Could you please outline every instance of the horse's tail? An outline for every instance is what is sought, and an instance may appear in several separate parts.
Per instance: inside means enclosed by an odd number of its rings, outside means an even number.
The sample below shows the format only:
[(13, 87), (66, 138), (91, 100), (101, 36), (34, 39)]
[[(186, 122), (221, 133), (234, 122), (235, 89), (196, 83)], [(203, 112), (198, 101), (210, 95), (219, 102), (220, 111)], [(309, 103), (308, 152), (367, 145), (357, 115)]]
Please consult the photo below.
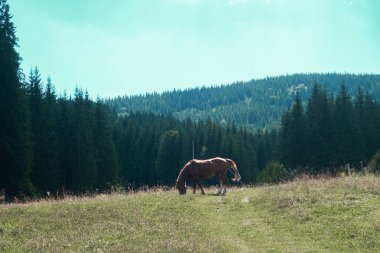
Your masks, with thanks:
[(235, 178), (231, 179), (235, 182), (239, 182), (241, 179), (241, 177), (237, 168), (237, 166), (235, 162), (233, 160), (229, 159), (225, 159), (228, 163), (233, 169), (235, 173)]

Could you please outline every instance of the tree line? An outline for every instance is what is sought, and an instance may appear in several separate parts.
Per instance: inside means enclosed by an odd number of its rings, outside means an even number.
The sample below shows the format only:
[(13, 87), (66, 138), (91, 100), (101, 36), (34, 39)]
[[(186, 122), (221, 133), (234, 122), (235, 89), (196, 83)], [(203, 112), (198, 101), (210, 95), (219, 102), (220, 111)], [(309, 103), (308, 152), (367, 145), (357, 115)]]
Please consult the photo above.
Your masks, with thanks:
[(57, 98), (54, 87), (49, 77), (44, 89), (38, 70), (34, 69), (30, 73), (28, 80), (25, 85), (25, 89), (28, 96), (31, 124), (31, 139), (33, 156), (31, 162), (31, 181), (37, 193), (42, 193), (63, 187), (73, 192), (78, 193), (97, 189), (104, 190), (115, 184), (118, 178), (117, 160), (113, 138), (113, 112), (99, 100), (95, 103), (90, 99), (88, 93), (76, 88), (73, 98), (67, 98), (65, 95)]
[(380, 147), (380, 107), (372, 95), (359, 88), (355, 97), (352, 97), (349, 93), (344, 82), (342, 82), (337, 96), (335, 96), (325, 88), (318, 84), (314, 84), (311, 96), (306, 105), (303, 105), (299, 96), (296, 96), (294, 104), (291, 109), (283, 115), (281, 125), (281, 135), (280, 148), (282, 155), (281, 160), (285, 166), (289, 168), (320, 172), (332, 172), (348, 164), (357, 168), (361, 168), (368, 163), (371, 158)]
[(252, 130), (263, 128), (274, 128), (279, 127), (282, 115), (292, 104), (296, 93), (304, 104), (310, 98), (314, 81), (329, 90), (335, 97), (339, 92), (339, 82), (344, 81), (350, 94), (356, 93), (358, 86), (369, 92), (371, 96), (378, 101), (380, 100), (380, 75), (372, 74), (348, 74), (328, 73), (324, 74), (310, 73), (308, 74), (296, 74), (260, 79), (255, 79), (245, 82), (238, 82), (226, 85), (210, 87), (201, 87), (169, 91), (161, 93), (148, 93), (139, 95), (123, 96), (109, 99), (105, 102), (115, 108), (118, 114), (143, 111), (171, 115), (181, 120), (185, 120), (189, 117), (195, 120), (205, 120), (209, 119), (222, 124), (230, 124), (235, 123), (238, 127), (243, 126)]
[(26, 79), (19, 65), (21, 60), (17, 51), (18, 43), (9, 5), (6, 0), (0, 0), (0, 166), (0, 197), (5, 195), (6, 201), (11, 201), (13, 197), (21, 197), (52, 194), (58, 189), (65, 188), (74, 193), (108, 189), (118, 181), (118, 167), (115, 147), (113, 140), (113, 114), (109, 107), (104, 105), (100, 100), (96, 102), (91, 101), (87, 93), (79, 89), (75, 90), (74, 98), (63, 96), (58, 97), (50, 78), (43, 84), (37, 69), (32, 70)]
[(185, 163), (193, 158), (200, 159), (206, 159), (218, 156), (232, 158), (239, 166), (239, 170), (245, 183), (251, 183), (256, 182), (258, 174), (268, 161), (273, 159), (277, 144), (278, 136), (278, 131), (252, 133), (243, 128), (237, 128), (234, 124), (225, 127), (210, 120), (195, 122), (189, 119), (181, 121), (171, 116), (142, 112), (137, 112), (119, 118), (116, 124), (114, 139), (119, 160), (120, 174), (125, 187), (134, 187), (162, 185), (174, 185), (178, 173)]
[(130, 186), (155, 185), (159, 184), (168, 185), (173, 185), (178, 171), (192, 156), (194, 147), (195, 158), (205, 159), (217, 156), (233, 158), (237, 163), (244, 182), (249, 184), (264, 181), (271, 181), (270, 174), (281, 179), (288, 179), (290, 175), (296, 175), (300, 173), (309, 173), (313, 174), (328, 173), (334, 174), (347, 168), (362, 170), (380, 148), (380, 104), (376, 102), (372, 95), (359, 88), (355, 97), (350, 95), (343, 81), (336, 96), (318, 83), (313, 84), (311, 97), (304, 104), (297, 93), (290, 109), (283, 114), (279, 129), (251, 131), (233, 124), (225, 126), (210, 120), (194, 122), (189, 118), (181, 122), (172, 116), (140, 112), (127, 115), (120, 117), (116, 124), (115, 135), (116, 148), (118, 153), (121, 178), (126, 179), (125, 184)]
[[(26, 81), (20, 84), (19, 92), (24, 98), (22, 108), (26, 108), (22, 117), (16, 118), (12, 111), (4, 112), (5, 122), (12, 120), (15, 128), (24, 123), (24, 135), (15, 140), (13, 136), (4, 135), (2, 142), (2, 154), (7, 154), (1, 160), (1, 170), (2, 174), (0, 188), (5, 190), (6, 196), (10, 197), (43, 196), (56, 194), (58, 190), (64, 189), (72, 193), (81, 193), (107, 190), (118, 182), (118, 166), (115, 146), (113, 140), (113, 123), (115, 115), (111, 109), (100, 101), (93, 102), (89, 97), (88, 93), (76, 88), (73, 99), (65, 95), (58, 97), (49, 77), (45, 86), (40, 77), (39, 71), (35, 68), (30, 73)], [(15, 154), (20, 148), (29, 155)], [(23, 172), (23, 178), (16, 174), (12, 174), (16, 171)], [(13, 148), (10, 146), (11, 142), (19, 144)], [(4, 98), (3, 102), (12, 98)], [(21, 104), (15, 104), (14, 109)]]

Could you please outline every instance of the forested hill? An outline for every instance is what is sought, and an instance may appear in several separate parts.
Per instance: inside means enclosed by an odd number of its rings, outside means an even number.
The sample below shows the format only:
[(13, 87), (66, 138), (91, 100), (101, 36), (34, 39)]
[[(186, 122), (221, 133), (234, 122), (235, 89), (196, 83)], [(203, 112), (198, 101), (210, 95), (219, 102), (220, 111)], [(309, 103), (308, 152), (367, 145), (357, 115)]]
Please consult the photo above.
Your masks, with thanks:
[(143, 95), (123, 96), (107, 100), (107, 103), (113, 106), (118, 113), (144, 112), (163, 113), (167, 115), (172, 115), (177, 118), (182, 120), (188, 118), (195, 120), (204, 120), (209, 118), (215, 122), (225, 124), (229, 124), (234, 123), (252, 128), (277, 127), (281, 118), (285, 110), (289, 109), (294, 100), (294, 96), (298, 92), (304, 104), (310, 96), (314, 82), (319, 84), (336, 95), (343, 80), (350, 94), (353, 96), (357, 93), (359, 87), (373, 96), (376, 100), (380, 101), (380, 75), (368, 74), (339, 74), (335, 73), (319, 74), (297, 74), (252, 80), (247, 82), (237, 82), (232, 84), (210, 87), (193, 88), (184, 90), (176, 90), (160, 93), (148, 93)]

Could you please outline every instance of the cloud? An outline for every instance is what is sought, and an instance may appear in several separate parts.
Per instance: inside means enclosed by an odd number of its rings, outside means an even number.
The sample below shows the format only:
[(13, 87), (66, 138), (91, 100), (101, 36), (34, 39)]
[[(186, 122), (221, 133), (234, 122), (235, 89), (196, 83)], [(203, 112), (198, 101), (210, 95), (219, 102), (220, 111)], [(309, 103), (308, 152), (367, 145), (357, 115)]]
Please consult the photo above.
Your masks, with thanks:
[(351, 0), (346, 0), (345, 3), (346, 5), (351, 6), (353, 5), (353, 1)]
[(228, 0), (227, 4), (233, 6), (244, 5), (250, 2), (248, 1), (250, 0)]
[(189, 6), (193, 6), (197, 5), (202, 1), (200, 0), (172, 0), (170, 1), (176, 4), (184, 5)]

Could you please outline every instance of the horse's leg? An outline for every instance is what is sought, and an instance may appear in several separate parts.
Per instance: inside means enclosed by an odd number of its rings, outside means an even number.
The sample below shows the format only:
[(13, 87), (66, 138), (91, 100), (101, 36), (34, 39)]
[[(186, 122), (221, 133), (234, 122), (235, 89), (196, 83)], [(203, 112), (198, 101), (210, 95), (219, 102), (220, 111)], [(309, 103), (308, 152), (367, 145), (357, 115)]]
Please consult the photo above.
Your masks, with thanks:
[(202, 194), (204, 195), (205, 194), (201, 181), (198, 179), (196, 179), (196, 182), (201, 190)]
[(227, 184), (226, 186), (225, 184), (222, 192), (222, 195), (225, 195), (226, 193)]
[(223, 188), (223, 189), (221, 194), (223, 195), (227, 194), (226, 193), (227, 182), (226, 173), (223, 175), (221, 175), (221, 188)]
[(197, 193), (196, 192), (196, 184), (195, 180), (192, 180), (193, 194)]
[(218, 190), (217, 195), (220, 195), (222, 192), (223, 182), (222, 184), (222, 179), (221, 175), (219, 176), (220, 182), (220, 186)]

